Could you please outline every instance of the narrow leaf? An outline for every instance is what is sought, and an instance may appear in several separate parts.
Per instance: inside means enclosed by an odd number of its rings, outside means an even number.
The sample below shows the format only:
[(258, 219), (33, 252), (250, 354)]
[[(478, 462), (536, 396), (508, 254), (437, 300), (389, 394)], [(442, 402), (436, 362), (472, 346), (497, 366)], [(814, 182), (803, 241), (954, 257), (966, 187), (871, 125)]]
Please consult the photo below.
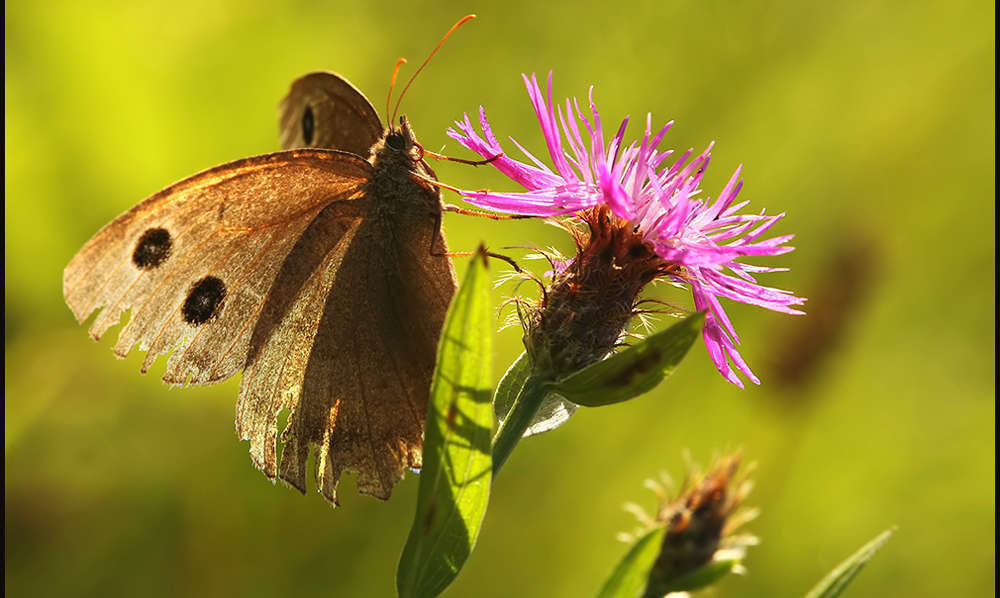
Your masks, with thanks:
[[(507, 418), (515, 399), (523, 387), (531, 372), (531, 362), (526, 352), (522, 352), (519, 358), (510, 366), (498, 385), (494, 397), (494, 411), (498, 422), (502, 424)], [(553, 430), (566, 422), (576, 411), (579, 406), (553, 393), (547, 393), (524, 434), (524, 438), (530, 436)]]
[(472, 261), (448, 312), (442, 333), (428, 409), (416, 514), (397, 570), (397, 588), (400, 598), (427, 598), (439, 595), (455, 578), (474, 547), (487, 506), (491, 481), (491, 444), (493, 417), (490, 374), (492, 330), (488, 278), (485, 262), (477, 256)]
[(865, 565), (882, 547), (888, 541), (894, 530), (890, 529), (882, 533), (857, 551), (840, 564), (822, 580), (807, 594), (805, 598), (833, 598), (839, 595)]
[(651, 390), (676, 368), (700, 333), (704, 320), (704, 312), (698, 312), (626, 349), (606, 359), (586, 367), (551, 385), (550, 390), (579, 405), (594, 407), (606, 405), (628, 400)]
[(656, 527), (637, 540), (618, 564), (599, 592), (596, 598), (639, 598), (644, 592), (648, 582), (649, 575), (659, 553), (665, 531), (665, 527)]

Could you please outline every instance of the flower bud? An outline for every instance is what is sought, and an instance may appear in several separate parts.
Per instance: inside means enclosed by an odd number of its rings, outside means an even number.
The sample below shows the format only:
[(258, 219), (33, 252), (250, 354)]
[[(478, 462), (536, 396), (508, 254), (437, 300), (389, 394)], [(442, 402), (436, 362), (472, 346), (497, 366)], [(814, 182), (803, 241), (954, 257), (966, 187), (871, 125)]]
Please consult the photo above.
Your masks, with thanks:
[(647, 528), (664, 527), (664, 534), (659, 553), (650, 571), (644, 598), (660, 598), (671, 592), (694, 590), (713, 583), (729, 572), (743, 572), (740, 563), (748, 546), (757, 544), (757, 537), (735, 533), (740, 526), (756, 516), (756, 510), (739, 510), (752, 485), (743, 477), (737, 477), (741, 457), (737, 454), (720, 459), (706, 474), (692, 468), (679, 492), (673, 495), (653, 484), (662, 501), (654, 518), (640, 516)]

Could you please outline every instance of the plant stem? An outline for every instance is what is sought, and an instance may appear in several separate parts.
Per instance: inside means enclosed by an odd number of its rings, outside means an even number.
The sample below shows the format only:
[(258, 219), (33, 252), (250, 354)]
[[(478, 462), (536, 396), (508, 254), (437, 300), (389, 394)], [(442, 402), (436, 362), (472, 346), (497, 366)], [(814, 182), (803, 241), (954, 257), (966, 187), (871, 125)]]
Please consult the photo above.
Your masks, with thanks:
[(526, 380), (514, 402), (506, 418), (499, 428), (494, 438), (492, 459), (493, 475), (495, 477), (532, 421), (548, 391), (546, 381), (532, 376)]

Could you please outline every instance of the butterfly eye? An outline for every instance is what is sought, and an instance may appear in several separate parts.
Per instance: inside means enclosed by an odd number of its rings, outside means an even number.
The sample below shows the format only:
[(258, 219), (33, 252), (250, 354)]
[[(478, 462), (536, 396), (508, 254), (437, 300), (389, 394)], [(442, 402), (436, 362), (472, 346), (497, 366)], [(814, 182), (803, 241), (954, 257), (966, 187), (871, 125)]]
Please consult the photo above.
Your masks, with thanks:
[(387, 136), (386, 141), (386, 145), (395, 150), (402, 151), (405, 145), (404, 140), (402, 134), (396, 132), (392, 132)]
[(314, 115), (311, 106), (307, 105), (303, 114), (301, 123), (302, 127), (303, 141), (308, 145), (312, 144), (314, 132)]

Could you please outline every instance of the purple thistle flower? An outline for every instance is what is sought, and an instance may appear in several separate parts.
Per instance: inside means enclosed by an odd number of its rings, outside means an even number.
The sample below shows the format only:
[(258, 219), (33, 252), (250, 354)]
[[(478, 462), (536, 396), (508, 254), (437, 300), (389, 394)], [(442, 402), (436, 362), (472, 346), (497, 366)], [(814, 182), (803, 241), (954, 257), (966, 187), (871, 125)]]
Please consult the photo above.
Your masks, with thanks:
[(740, 341), (718, 298), (722, 297), (790, 314), (804, 313), (794, 307), (806, 301), (787, 291), (757, 284), (755, 274), (787, 269), (747, 265), (736, 260), (748, 256), (771, 256), (785, 254), (794, 248), (784, 245), (793, 235), (761, 238), (783, 215), (739, 214), (748, 202), (734, 202), (742, 186), (739, 167), (715, 201), (701, 195), (700, 183), (708, 163), (712, 146), (690, 161), (691, 149), (672, 161), (673, 150), (659, 151), (658, 145), (673, 123), (669, 122), (653, 134), (649, 115), (641, 141), (624, 146), (624, 136), (628, 119), (623, 120), (615, 135), (605, 144), (600, 117), (590, 89), (589, 100), (591, 119), (584, 115), (577, 101), (567, 99), (563, 107), (552, 102), (552, 77), (550, 72), (546, 98), (534, 76), (524, 78), (554, 169), (535, 157), (511, 138), (511, 142), (529, 158), (530, 164), (510, 158), (496, 138), (481, 107), (479, 115), (482, 137), (467, 116), (447, 133), (465, 147), (487, 158), (501, 155), (490, 163), (527, 190), (522, 192), (463, 191), (463, 199), (482, 208), (516, 214), (542, 216), (576, 214), (595, 230), (595, 219), (602, 205), (620, 220), (618, 227), (631, 230), (662, 259), (656, 274), (690, 286), (696, 309), (707, 311), (703, 337), (712, 362), (727, 380), (742, 388), (743, 384), (730, 365), (755, 383), (760, 383), (736, 348)]

